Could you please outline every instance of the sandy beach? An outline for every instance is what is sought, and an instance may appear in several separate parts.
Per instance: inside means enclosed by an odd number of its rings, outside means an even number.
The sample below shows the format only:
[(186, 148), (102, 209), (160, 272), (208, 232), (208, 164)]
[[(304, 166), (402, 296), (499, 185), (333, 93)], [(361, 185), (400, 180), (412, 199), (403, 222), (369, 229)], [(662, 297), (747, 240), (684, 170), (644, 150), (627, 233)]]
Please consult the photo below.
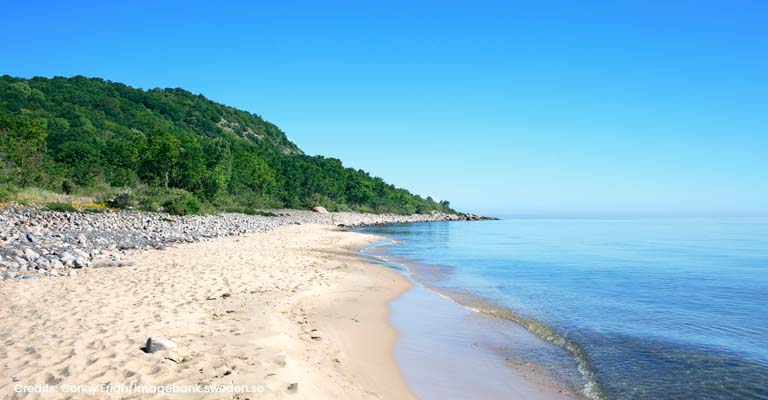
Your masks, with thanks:
[[(269, 232), (219, 238), (158, 249), (128, 251), (123, 260), (130, 268), (77, 268), (75, 276), (0, 281), (0, 399), (147, 399), (151, 398), (248, 399), (416, 399), (417, 387), (422, 398), (481, 398), (560, 399), (569, 397), (515, 369), (505, 367), (505, 362), (478, 351), (473, 342), (451, 343), (453, 337), (483, 338), (481, 334), (464, 335), (470, 327), (492, 334), (499, 329), (515, 336), (511, 342), (518, 347), (542, 343), (518, 326), (488, 327), (466, 314), (471, 312), (436, 295), (413, 285), (404, 275), (363, 258), (357, 250), (383, 238), (325, 225), (302, 224), (276, 227)], [(142, 351), (148, 337), (170, 339), (177, 347), (152, 353)], [(391, 323), (393, 319), (407, 322), (407, 335), (399, 335)], [(389, 315), (391, 309), (399, 310), (399, 317)]]
[[(84, 269), (71, 279), (48, 278), (29, 281), (5, 281), (0, 286), (0, 335), (1, 343), (0, 394), (1, 398), (171, 398), (252, 399), (298, 398), (313, 399), (414, 399), (394, 361), (395, 330), (387, 323), (388, 303), (409, 287), (408, 281), (393, 271), (367, 264), (356, 253), (355, 249), (378, 239), (374, 236), (347, 232), (323, 225), (282, 226), (268, 233), (225, 238), (130, 254), (126, 259), (135, 262), (135, 268)], [(198, 386), (212, 385), (231, 392), (168, 394), (104, 392), (84, 393), (107, 383), (117, 392), (121, 385), (150, 388), (155, 385)], [(177, 344), (177, 348), (148, 354), (140, 350), (149, 336), (168, 338)], [(17, 393), (23, 388), (50, 393)]]

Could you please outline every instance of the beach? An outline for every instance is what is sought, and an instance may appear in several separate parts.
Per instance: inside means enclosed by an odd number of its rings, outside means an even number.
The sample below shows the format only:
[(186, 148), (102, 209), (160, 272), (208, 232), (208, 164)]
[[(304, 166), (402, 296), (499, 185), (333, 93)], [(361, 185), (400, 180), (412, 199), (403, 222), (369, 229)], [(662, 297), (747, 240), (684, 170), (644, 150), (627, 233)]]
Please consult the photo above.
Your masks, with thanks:
[[(210, 399), (416, 399), (414, 384), (422, 391), (418, 398), (506, 398), (506, 393), (516, 393), (526, 399), (557, 399), (569, 397), (536, 380), (536, 371), (510, 367), (478, 351), (472, 343), (443, 345), (446, 326), (440, 318), (466, 318), (467, 309), (444, 303), (438, 295), (416, 287), (400, 272), (372, 262), (358, 251), (384, 238), (320, 224), (287, 224), (260, 233), (212, 238), (200, 242), (172, 244), (162, 250), (153, 248), (124, 251), (120, 261), (125, 267), (71, 269), (77, 273), (66, 277), (41, 275), (33, 279), (10, 279), (0, 283), (0, 360), (0, 396), (13, 399), (191, 398)], [(389, 312), (406, 291), (420, 298), (399, 303), (399, 319), (410, 319), (403, 347)], [(144, 347), (148, 338), (172, 341), (176, 347), (149, 353)], [(421, 370), (417, 378), (409, 380), (403, 373), (402, 362)], [(475, 372), (463, 370), (469, 360)], [(482, 331), (489, 328), (481, 323), (476, 329)], [(416, 331), (418, 341), (409, 340)], [(429, 362), (441, 364), (434, 370)], [(530, 337), (517, 343), (531, 343)]]
[[(355, 249), (377, 239), (373, 236), (345, 232), (333, 227), (313, 225), (279, 227), (268, 233), (215, 239), (201, 243), (185, 244), (164, 250), (149, 250), (127, 255), (125, 259), (135, 263), (133, 268), (83, 269), (76, 277), (5, 281), (0, 288), (2, 294), (0, 335), (2, 339), (0, 389), (3, 398), (67, 398), (63, 390), (81, 390), (75, 386), (128, 385), (144, 386), (165, 385), (217, 385), (227, 389), (254, 389), (252, 393), (187, 393), (183, 398), (264, 398), (359, 399), (378, 398), (405, 399), (414, 398), (402, 378), (393, 358), (396, 333), (387, 322), (387, 303), (408, 288), (408, 282), (393, 271), (368, 265), (356, 255)], [(175, 349), (148, 354), (140, 350), (149, 336), (167, 338), (178, 344)], [(157, 398), (155, 394), (80, 393), (75, 398)], [(54, 393), (15, 393), (25, 387)], [(176, 393), (160, 397), (181, 398)]]

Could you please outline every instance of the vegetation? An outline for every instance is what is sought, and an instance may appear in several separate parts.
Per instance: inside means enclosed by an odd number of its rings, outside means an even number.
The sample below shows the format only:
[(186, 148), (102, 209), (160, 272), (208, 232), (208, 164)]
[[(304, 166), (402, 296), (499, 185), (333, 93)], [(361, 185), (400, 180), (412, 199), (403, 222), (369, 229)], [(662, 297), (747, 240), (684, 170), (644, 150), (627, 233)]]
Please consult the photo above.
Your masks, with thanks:
[(72, 204), (65, 202), (51, 202), (46, 204), (46, 208), (52, 211), (63, 212), (76, 212), (77, 210)]
[(279, 128), (256, 115), (219, 104), (181, 89), (162, 89), (142, 90), (96, 78), (44, 78), (22, 79), (3, 75), (0, 79), (0, 200), (11, 197), (20, 188), (36, 188), (67, 195), (101, 197), (104, 203), (117, 208), (161, 209), (179, 214), (235, 210), (254, 212), (260, 208), (306, 208), (320, 204), (331, 211), (347, 210), (409, 214), (451, 210), (448, 201), (438, 202), (409, 193), (363, 171), (344, 167), (340, 160), (318, 156), (306, 156)]

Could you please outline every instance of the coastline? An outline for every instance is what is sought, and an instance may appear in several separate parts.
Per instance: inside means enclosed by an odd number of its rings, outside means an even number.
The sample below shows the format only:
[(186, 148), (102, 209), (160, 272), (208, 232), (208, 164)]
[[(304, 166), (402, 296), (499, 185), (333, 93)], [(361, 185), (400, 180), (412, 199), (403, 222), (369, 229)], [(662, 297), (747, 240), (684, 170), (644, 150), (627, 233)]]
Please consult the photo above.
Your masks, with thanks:
[[(397, 332), (389, 323), (388, 303), (410, 287), (407, 280), (393, 271), (367, 263), (355, 250), (378, 239), (374, 236), (348, 232), (327, 226), (301, 225), (275, 228), (269, 232), (179, 245), (163, 250), (136, 251), (125, 258), (136, 266), (129, 268), (85, 269), (71, 279), (10, 280), (0, 284), (3, 301), (0, 305), (3, 368), (0, 374), (0, 393), (9, 398), (64, 398), (66, 393), (13, 393), (18, 386), (57, 387), (116, 385), (199, 385), (264, 387), (261, 393), (238, 393), (132, 394), (137, 398), (203, 398), (410, 399), (415, 397), (403, 379), (393, 357)], [(145, 355), (140, 349), (149, 335), (172, 339), (178, 348)], [(122, 398), (126, 393), (80, 393), (77, 398)]]
[[(411, 326), (436, 320), (429, 310), (439, 310), (437, 317), (464, 318), (459, 306), (411, 282), (408, 276), (374, 262), (358, 250), (385, 238), (325, 225), (304, 224), (275, 227), (264, 233), (218, 238), (157, 249), (127, 251), (123, 260), (132, 268), (85, 268), (69, 279), (8, 280), (0, 283), (0, 337), (5, 341), (0, 356), (5, 361), (0, 376), (0, 393), (5, 398), (34, 399), (63, 398), (79, 385), (77, 398), (181, 398), (179, 394), (138, 392), (160, 386), (233, 388), (259, 391), (234, 393), (183, 393), (183, 398), (217, 399), (222, 398), (388, 399), (445, 398), (481, 395), (491, 399), (510, 393), (537, 400), (566, 398), (528, 368), (514, 369), (467, 346), (457, 349), (464, 355), (425, 359), (442, 363), (444, 368), (425, 367), (413, 349)], [(148, 337), (163, 337), (176, 342), (178, 348), (145, 355), (140, 349)], [(440, 354), (442, 349), (429, 345), (433, 332), (426, 330), (418, 334), (418, 350)], [(423, 390), (431, 384), (450, 381), (466, 385), (466, 391), (456, 391), (446, 384), (440, 392)], [(465, 374), (460, 357), (473, 360), (481, 374)], [(405, 339), (395, 322), (410, 319)], [(422, 369), (419, 379), (407, 379), (406, 370)], [(131, 389), (108, 392), (102, 385)], [(481, 322), (475, 331), (494, 331)], [(49, 390), (53, 393), (24, 393), (36, 390)], [(422, 296), (416, 303), (407, 299)]]
[(14, 204), (0, 204), (0, 280), (35, 279), (39, 277), (73, 276), (82, 268), (123, 267), (132, 266), (122, 258), (128, 253), (135, 250), (162, 249), (169, 245), (207, 241), (214, 238), (238, 236), (269, 231), (280, 226), (311, 224), (347, 227), (402, 223), (446, 221), (472, 221), (485, 218), (474, 214), (454, 214), (436, 213), (407, 215), (346, 212), (315, 212), (303, 210), (283, 209), (266, 210), (264, 215), (251, 215), (231, 213), (203, 215), (175, 216), (170, 214), (124, 210), (109, 210), (96, 213), (74, 212), (60, 212)]
[(410, 280), (412, 287), (389, 304), (394, 313), (390, 320), (401, 335), (396, 350), (400, 368), (419, 398), (448, 400), (474, 398), (490, 400), (503, 400), (511, 397), (532, 400), (573, 400), (581, 398), (573, 386), (552, 374), (550, 368), (528, 358), (521, 358), (509, 351), (550, 356), (562, 350), (539, 337), (518, 321), (499, 317), (457, 300), (455, 296), (418, 279), (418, 262), (393, 256), (386, 250), (397, 243), (392, 238), (364, 247), (361, 252), (370, 262), (395, 271)]

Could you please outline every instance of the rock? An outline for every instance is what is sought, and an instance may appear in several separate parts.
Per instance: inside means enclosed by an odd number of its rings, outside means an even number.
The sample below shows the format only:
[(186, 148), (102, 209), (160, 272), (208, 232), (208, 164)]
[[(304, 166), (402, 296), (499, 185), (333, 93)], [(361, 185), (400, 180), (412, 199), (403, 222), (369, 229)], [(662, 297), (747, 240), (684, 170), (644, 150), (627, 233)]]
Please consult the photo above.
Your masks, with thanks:
[(68, 276), (73, 277), (77, 275), (77, 272), (73, 269), (71, 269), (70, 271), (69, 269)]
[(63, 252), (59, 254), (59, 258), (61, 262), (66, 264), (69, 261), (73, 261), (75, 257), (70, 252), (66, 251)]
[(32, 234), (31, 233), (27, 233), (26, 236), (26, 240), (32, 243), (36, 243), (38, 242), (38, 238)]
[(47, 270), (51, 268), (50, 266), (50, 262), (48, 259), (44, 258), (39, 258), (37, 261), (37, 268)]
[(82, 257), (79, 257), (75, 259), (73, 263), (74, 268), (85, 268), (89, 265), (88, 260)]
[(168, 339), (163, 338), (159, 338), (149, 337), (146, 342), (145, 347), (141, 349), (146, 353), (153, 353), (159, 351), (172, 349), (176, 348), (176, 344), (172, 341)]
[(33, 261), (39, 258), (40, 256), (38, 253), (29, 248), (28, 248), (24, 250), (24, 257), (29, 261)]
[(22, 279), (37, 279), (37, 276), (32, 274), (24, 274), (22, 277)]
[(317, 213), (326, 214), (328, 213), (327, 209), (321, 206), (316, 206), (312, 208), (312, 211)]
[(295, 382), (288, 385), (287, 390), (292, 393), (294, 393), (298, 391), (298, 383)]
[(81, 234), (77, 236), (77, 241), (80, 245), (84, 245), (88, 243), (87, 237), (83, 234)]

